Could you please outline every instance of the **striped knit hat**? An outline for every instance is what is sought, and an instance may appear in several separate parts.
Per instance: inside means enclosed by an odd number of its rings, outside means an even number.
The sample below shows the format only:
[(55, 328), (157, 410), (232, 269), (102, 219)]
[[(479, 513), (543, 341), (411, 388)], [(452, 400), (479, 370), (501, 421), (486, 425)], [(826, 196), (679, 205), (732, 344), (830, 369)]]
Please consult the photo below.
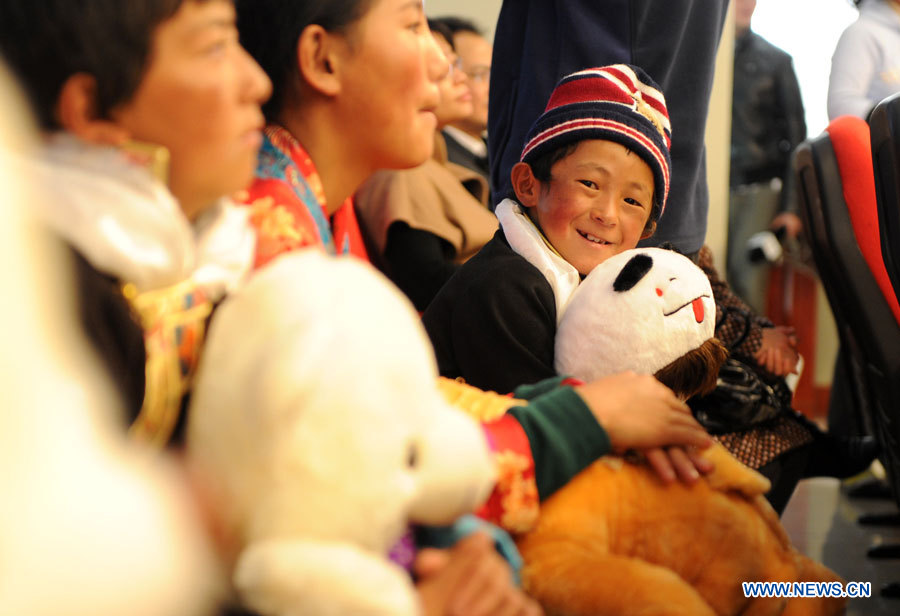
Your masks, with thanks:
[(663, 94), (653, 80), (639, 67), (623, 64), (618, 64), (575, 72), (565, 77), (557, 84), (543, 113), (531, 127), (520, 160), (529, 163), (541, 156), (571, 143), (589, 139), (599, 139), (618, 142), (639, 155), (649, 166), (653, 173), (655, 185), (654, 197), (662, 215), (669, 189), (671, 161), (669, 151), (671, 143), (671, 128)]

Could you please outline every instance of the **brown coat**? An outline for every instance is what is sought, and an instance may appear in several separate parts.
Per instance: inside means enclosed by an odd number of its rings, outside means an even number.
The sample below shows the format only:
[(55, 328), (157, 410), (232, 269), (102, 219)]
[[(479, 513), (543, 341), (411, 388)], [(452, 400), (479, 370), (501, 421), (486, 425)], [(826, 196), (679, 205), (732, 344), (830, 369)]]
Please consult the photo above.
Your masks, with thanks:
[(384, 253), (388, 229), (394, 222), (404, 222), (412, 228), (429, 232), (447, 241), (455, 250), (455, 261), (460, 264), (475, 254), (491, 238), (498, 227), (498, 220), (487, 208), (488, 188), (483, 178), (475, 172), (447, 160), (445, 141), (437, 133), (434, 157), (418, 167), (401, 171), (379, 171), (363, 184), (355, 196), (355, 205), (365, 231), (380, 254)]

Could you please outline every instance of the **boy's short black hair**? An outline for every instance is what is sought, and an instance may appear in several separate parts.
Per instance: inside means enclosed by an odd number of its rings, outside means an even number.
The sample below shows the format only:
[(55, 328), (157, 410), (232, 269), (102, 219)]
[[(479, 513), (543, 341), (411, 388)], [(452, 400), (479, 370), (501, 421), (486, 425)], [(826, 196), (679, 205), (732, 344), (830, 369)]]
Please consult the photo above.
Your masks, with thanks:
[(429, 23), (433, 22), (438, 23), (449, 30), (451, 36), (461, 32), (468, 32), (479, 36), (483, 36), (481, 29), (472, 21), (465, 18), (454, 16), (444, 16), (430, 19)]
[(530, 164), (534, 177), (543, 183), (548, 183), (551, 179), (551, 174), (552, 168), (556, 163), (572, 154), (577, 148), (580, 142), (574, 142), (560, 147), (550, 151), (537, 158)]
[[(572, 154), (581, 142), (580, 141), (563, 145), (555, 149), (549, 151), (534, 159), (530, 164), (534, 177), (544, 184), (550, 183), (552, 167), (558, 162)], [(649, 227), (658, 221), (660, 214), (660, 207), (657, 199), (654, 199), (647, 225)], [(512, 198), (516, 198), (513, 194)]]
[(202, 2), (208, 0), (3, 0), (0, 4), (0, 54), (19, 80), (28, 97), (40, 125), (46, 129), (59, 128), (56, 107), (62, 87), (69, 78), (78, 73), (88, 73), (96, 79), (96, 111), (99, 117), (106, 117), (113, 108), (130, 100), (136, 91), (149, 63), (154, 31), (159, 24), (173, 16), (185, 1)]
[(276, 120), (286, 101), (286, 96), (293, 84), (300, 79), (296, 50), (300, 36), (306, 27), (316, 24), (330, 32), (342, 32), (366, 14), (374, 0), (235, 0), (241, 43), (268, 75), (272, 83), (272, 95), (262, 108), (269, 121)]

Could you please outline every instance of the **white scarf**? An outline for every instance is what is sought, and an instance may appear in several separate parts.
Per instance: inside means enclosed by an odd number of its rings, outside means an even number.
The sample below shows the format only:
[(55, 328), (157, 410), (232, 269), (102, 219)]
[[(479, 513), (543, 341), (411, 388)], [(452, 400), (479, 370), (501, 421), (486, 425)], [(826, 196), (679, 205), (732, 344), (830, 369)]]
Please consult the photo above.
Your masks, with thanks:
[(510, 199), (506, 199), (497, 206), (495, 211), (505, 236), (512, 249), (540, 271), (550, 285), (554, 293), (556, 308), (557, 325), (572, 295), (580, 283), (581, 277), (577, 269), (560, 256), (549, 244), (541, 232), (523, 210), (520, 204)]
[(248, 212), (223, 198), (204, 213), (192, 225), (185, 216), (171, 192), (146, 169), (130, 161), (118, 149), (89, 144), (71, 136), (61, 134), (52, 137), (34, 167), (41, 196), (34, 204), (42, 221), (79, 251), (93, 267), (122, 281), (133, 283), (139, 292), (163, 288), (191, 278), (214, 300), (236, 287), (251, 269), (255, 248), (255, 235), (247, 220)]

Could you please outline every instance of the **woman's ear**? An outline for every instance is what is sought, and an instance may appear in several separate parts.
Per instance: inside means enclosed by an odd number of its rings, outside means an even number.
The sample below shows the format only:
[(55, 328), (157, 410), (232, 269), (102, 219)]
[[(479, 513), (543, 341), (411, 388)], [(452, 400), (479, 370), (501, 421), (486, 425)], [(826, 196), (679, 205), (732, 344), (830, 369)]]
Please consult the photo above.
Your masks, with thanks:
[(57, 120), (63, 129), (85, 141), (101, 145), (121, 146), (131, 138), (128, 131), (109, 119), (100, 118), (97, 112), (96, 79), (87, 73), (76, 73), (67, 79), (61, 89), (56, 108)]
[(541, 186), (541, 182), (536, 178), (530, 165), (523, 162), (518, 162), (513, 167), (511, 173), (511, 179), (512, 187), (520, 204), (525, 207), (533, 207), (537, 205), (540, 196)]
[(346, 42), (339, 36), (332, 35), (319, 25), (313, 24), (305, 28), (299, 37), (296, 50), (298, 67), (302, 79), (313, 89), (327, 96), (334, 96), (340, 91), (341, 87), (338, 71), (341, 65), (339, 58), (339, 45), (346, 46)]

